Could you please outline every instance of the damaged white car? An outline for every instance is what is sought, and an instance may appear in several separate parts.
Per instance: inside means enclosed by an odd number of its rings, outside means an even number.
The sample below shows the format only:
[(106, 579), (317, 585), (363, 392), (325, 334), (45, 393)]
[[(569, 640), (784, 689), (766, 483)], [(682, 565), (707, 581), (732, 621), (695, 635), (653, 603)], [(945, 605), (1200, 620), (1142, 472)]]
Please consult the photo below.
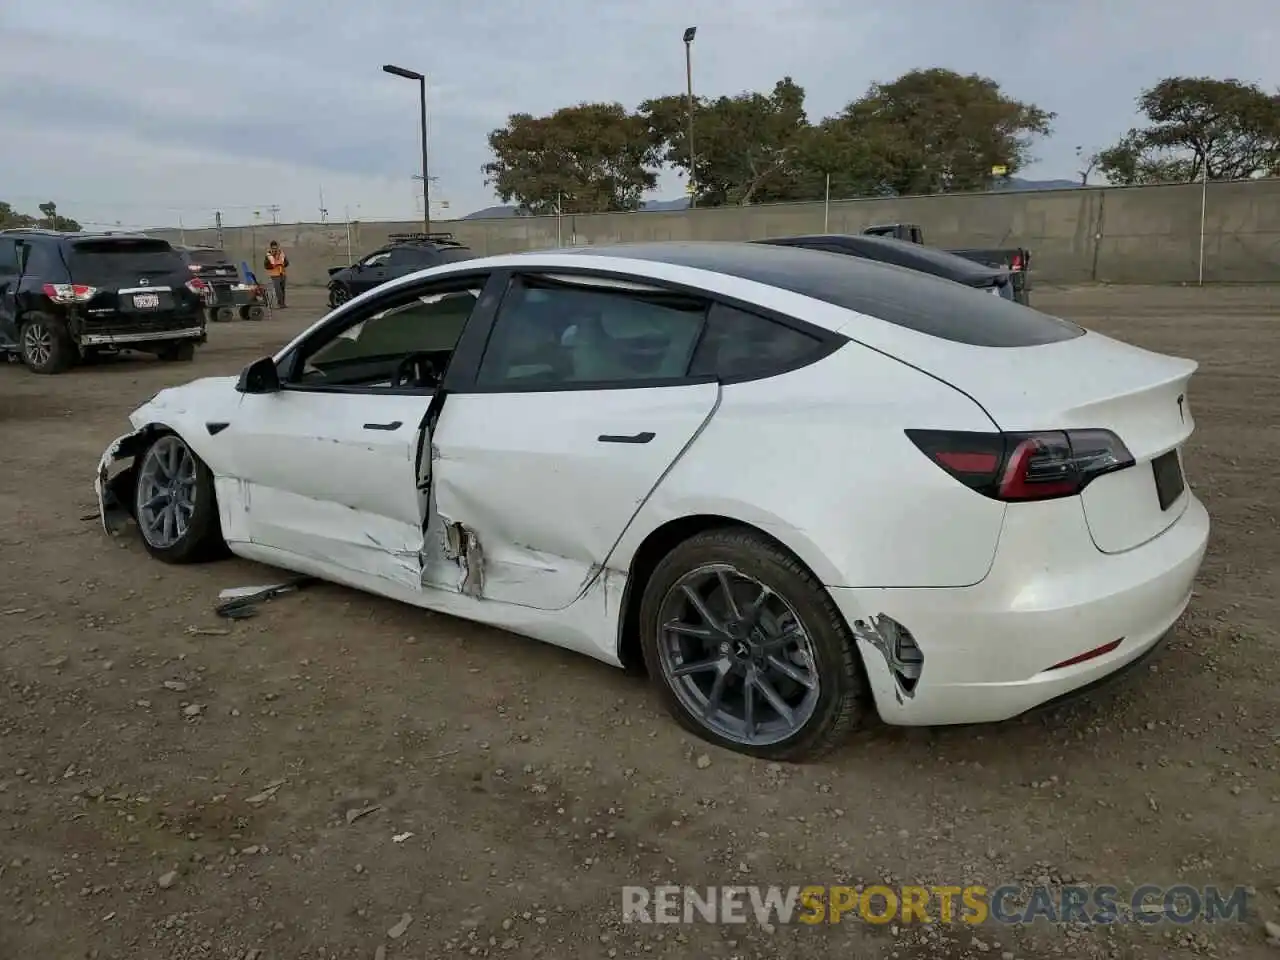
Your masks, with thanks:
[(660, 243), (477, 258), (421, 272), (354, 299), (242, 374), (164, 390), (132, 415), (133, 431), (107, 449), (95, 482), (108, 531), (131, 514), (150, 553), (167, 562), (192, 562), (224, 551), (516, 632), (620, 665), (643, 665), (679, 722), (710, 741), (757, 756), (800, 760), (832, 746), (871, 709), (891, 724), (938, 724), (1006, 719), (1111, 674), (1152, 650), (1185, 608), (1209, 535), (1208, 513), (1184, 483), (1180, 451), (1194, 427), (1185, 391), (1196, 364), (1140, 350), (1007, 301), (920, 273), (820, 252), (732, 243)]

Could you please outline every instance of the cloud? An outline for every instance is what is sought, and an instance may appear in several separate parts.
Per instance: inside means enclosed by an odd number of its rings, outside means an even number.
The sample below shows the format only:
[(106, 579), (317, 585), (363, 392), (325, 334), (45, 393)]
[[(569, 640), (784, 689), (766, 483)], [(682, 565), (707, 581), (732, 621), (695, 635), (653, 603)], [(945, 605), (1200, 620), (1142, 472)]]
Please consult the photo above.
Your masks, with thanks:
[[(55, 4), (6, 4), (0, 13), (0, 125), (8, 138), (0, 162), (4, 198), (24, 208), (54, 197), (69, 214), (94, 222), (148, 224), (211, 219), (214, 208), (243, 219), (274, 203), (282, 219), (316, 218), (322, 187), (331, 213), (359, 205), (364, 217), (412, 218), (419, 213), (417, 90), (379, 70), (388, 61), (428, 73), (432, 193), (460, 214), (495, 202), (482, 182), (487, 133), (514, 111), (541, 113), (584, 100), (616, 100), (628, 105), (684, 87), (683, 27), (698, 25), (693, 51), (695, 91), (710, 95), (766, 88), (787, 74), (806, 87), (811, 117), (834, 113), (873, 82), (888, 80), (913, 67), (939, 65), (993, 76), (1013, 95), (1058, 112), (1055, 138), (1039, 146), (1033, 177), (1072, 176), (1076, 144), (1091, 149), (1110, 143), (1136, 121), (1133, 102), (1141, 87), (1171, 73), (1231, 76), (1277, 86), (1280, 66), (1273, 53), (1280, 30), (1280, 8), (1271, 0), (1237, 0), (1227, 16), (1207, 16), (1200, 1), (1044, 0), (1010, 7), (979, 0), (847, 1), (829, 0), (667, 0), (606, 4), (584, 0), (479, 0), (445, 5), (415, 0), (221, 0), (202, 9), (143, 0), (62, 0)], [(670, 197), (680, 190), (673, 176), (665, 175), (659, 192)]]

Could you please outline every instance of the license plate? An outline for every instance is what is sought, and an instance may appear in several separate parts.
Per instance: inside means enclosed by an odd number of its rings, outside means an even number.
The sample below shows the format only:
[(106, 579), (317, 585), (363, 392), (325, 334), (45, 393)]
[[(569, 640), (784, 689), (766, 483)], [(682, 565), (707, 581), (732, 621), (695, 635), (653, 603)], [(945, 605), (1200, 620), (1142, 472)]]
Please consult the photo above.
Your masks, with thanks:
[(133, 303), (134, 307), (142, 309), (153, 309), (159, 306), (159, 294), (147, 293), (149, 294), (137, 294), (133, 296)]
[(1152, 466), (1159, 503), (1162, 511), (1168, 510), (1184, 491), (1185, 484), (1179, 461), (1178, 452), (1174, 449), (1152, 460)]

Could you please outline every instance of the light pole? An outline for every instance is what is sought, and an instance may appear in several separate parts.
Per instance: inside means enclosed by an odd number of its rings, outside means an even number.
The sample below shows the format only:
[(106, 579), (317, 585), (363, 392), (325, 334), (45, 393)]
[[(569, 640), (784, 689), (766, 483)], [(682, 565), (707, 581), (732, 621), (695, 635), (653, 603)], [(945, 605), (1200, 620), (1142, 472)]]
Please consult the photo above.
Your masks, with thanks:
[(418, 82), (420, 95), (420, 120), (423, 198), (424, 204), (423, 215), (424, 233), (430, 233), (430, 181), (428, 160), (426, 93), (426, 79), (424, 74), (393, 65), (387, 64), (382, 67), (383, 71), (389, 74)]
[(690, 208), (696, 207), (696, 188), (695, 167), (696, 155), (694, 147), (694, 109), (691, 60), (691, 51), (692, 43), (696, 35), (697, 26), (691, 26), (685, 29), (683, 36), (686, 52), (687, 104), (688, 121), (689, 175), (688, 179), (689, 201)]

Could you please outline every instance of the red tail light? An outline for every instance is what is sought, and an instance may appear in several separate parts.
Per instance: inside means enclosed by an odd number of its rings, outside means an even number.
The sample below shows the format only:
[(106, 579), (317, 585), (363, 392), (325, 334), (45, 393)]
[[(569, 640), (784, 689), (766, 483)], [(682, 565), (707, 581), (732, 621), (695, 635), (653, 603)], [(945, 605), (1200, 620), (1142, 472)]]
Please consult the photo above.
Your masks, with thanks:
[(1021, 253), (1014, 253), (1011, 259), (1011, 270), (1015, 272), (1023, 270), (1024, 265), (1023, 258)]
[(1105, 429), (1078, 430), (1023, 433), (988, 433), (921, 430), (906, 430), (907, 436), (930, 459), (954, 478), (982, 495), (1004, 501), (1044, 500), (1077, 495), (1096, 477), (1134, 465), (1134, 458), (1117, 435)]
[(45, 283), (42, 287), (45, 296), (56, 303), (64, 304), (81, 303), (88, 302), (98, 291), (96, 287), (80, 284), (55, 284)]

